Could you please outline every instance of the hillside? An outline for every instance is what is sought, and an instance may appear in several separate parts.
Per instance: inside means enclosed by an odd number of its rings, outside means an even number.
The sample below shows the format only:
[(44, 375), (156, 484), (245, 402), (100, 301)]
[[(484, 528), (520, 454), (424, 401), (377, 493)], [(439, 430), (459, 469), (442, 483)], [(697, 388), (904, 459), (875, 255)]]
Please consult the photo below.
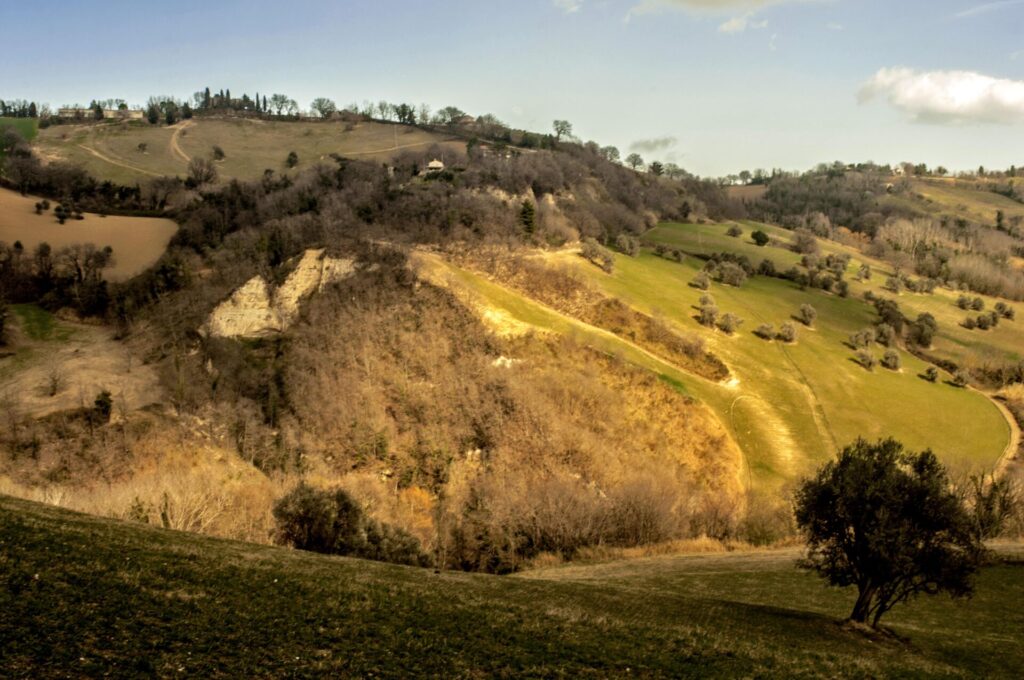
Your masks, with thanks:
[(225, 155), (215, 162), (220, 179), (258, 180), (267, 169), (280, 173), (289, 170), (284, 161), (292, 150), (298, 155), (297, 169), (303, 169), (326, 159), (333, 153), (364, 160), (388, 162), (404, 151), (426, 152), (436, 145), (438, 154), (452, 159), (465, 155), (465, 142), (451, 142), (448, 137), (408, 126), (371, 122), (351, 124), (338, 121), (316, 122), (286, 122), (241, 118), (195, 118), (169, 126), (153, 126), (143, 122), (113, 122), (54, 126), (40, 131), (34, 145), (41, 157), (51, 160), (66, 160), (81, 166), (96, 178), (129, 185), (164, 175), (185, 177), (192, 158), (213, 158), (213, 147), (218, 146)]
[[(499, 330), (523, 333), (530, 329), (567, 334), (659, 374), (712, 408), (746, 455), (748, 488), (776, 488), (804, 475), (827, 459), (838, 447), (858, 437), (895, 436), (913, 447), (931, 448), (957, 472), (992, 468), (1002, 458), (1013, 454), (1019, 441), (1002, 411), (981, 393), (952, 386), (948, 375), (935, 385), (920, 378), (928, 365), (903, 349), (901, 370), (866, 370), (854, 362), (854, 351), (847, 343), (850, 335), (876, 322), (876, 311), (861, 298), (865, 292), (890, 295), (882, 290), (886, 265), (858, 254), (849, 264), (850, 277), (864, 261), (875, 267), (875, 277), (863, 283), (851, 280), (849, 298), (806, 289), (776, 278), (756, 276), (738, 288), (714, 283), (709, 291), (723, 312), (737, 313), (745, 322), (733, 337), (701, 326), (696, 318), (702, 292), (689, 285), (705, 262), (692, 256), (680, 264), (645, 250), (636, 258), (618, 254), (610, 276), (579, 257), (576, 250), (568, 249), (542, 257), (549, 267), (567, 269), (603, 293), (666, 321), (681, 334), (697, 334), (730, 369), (731, 380), (721, 383), (705, 380), (619, 336), (559, 313), (531, 298), (528, 290), (509, 288), (500, 278), (490, 280), (455, 264), (431, 259), (434, 279), (466, 293)], [(928, 310), (939, 320), (939, 335), (931, 351), (965, 365), (982, 354), (1018, 360), (1019, 347), (1024, 346), (1024, 328), (1010, 321), (991, 332), (969, 331), (958, 325), (961, 314), (952, 292), (938, 291), (932, 295), (903, 294), (896, 297), (909, 318)], [(746, 222), (744, 239), (726, 236), (727, 224), (684, 225), (664, 224), (646, 234), (647, 242), (666, 244), (697, 255), (725, 252), (775, 259), (780, 270), (797, 263), (800, 257), (784, 247), (788, 232)], [(799, 340), (793, 344), (762, 340), (752, 332), (763, 322), (778, 326), (792, 319), (806, 302), (813, 305), (819, 314), (812, 329), (799, 325)], [(763, 228), (782, 241), (779, 246), (758, 247), (747, 239), (753, 228)], [(835, 244), (822, 243), (823, 252), (848, 250)]]
[(1022, 664), (1021, 548), (1005, 553), (1016, 557), (983, 571), (975, 598), (963, 603), (932, 597), (896, 609), (887, 620), (898, 637), (870, 636), (837, 623), (850, 606), (851, 594), (825, 588), (816, 578), (794, 568), (794, 550), (670, 557), (546, 569), (511, 578), (437, 572), (218, 540), (82, 515), (0, 496), (0, 579), (0, 647), (9, 676), (36, 678), (115, 674), (266, 677), (322, 675), (478, 677), (482, 676), (711, 677), (1015, 676)]

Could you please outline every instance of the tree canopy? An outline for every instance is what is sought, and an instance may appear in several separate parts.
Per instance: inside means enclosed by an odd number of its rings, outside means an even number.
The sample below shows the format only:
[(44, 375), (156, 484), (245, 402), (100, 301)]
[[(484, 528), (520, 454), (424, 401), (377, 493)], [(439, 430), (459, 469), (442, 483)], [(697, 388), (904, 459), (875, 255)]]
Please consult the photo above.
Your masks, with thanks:
[(973, 594), (973, 576), (984, 554), (980, 533), (973, 530), (974, 523), (964, 504), (952, 489), (944, 468), (931, 451), (910, 452), (892, 438), (872, 444), (861, 438), (841, 451), (837, 459), (825, 465), (814, 478), (805, 481), (796, 494), (795, 512), (798, 527), (805, 533), (808, 544), (807, 566), (838, 587), (857, 586), (858, 594), (850, 619), (877, 627), (880, 618), (896, 605), (920, 594), (936, 594), (944, 591), (957, 598)]

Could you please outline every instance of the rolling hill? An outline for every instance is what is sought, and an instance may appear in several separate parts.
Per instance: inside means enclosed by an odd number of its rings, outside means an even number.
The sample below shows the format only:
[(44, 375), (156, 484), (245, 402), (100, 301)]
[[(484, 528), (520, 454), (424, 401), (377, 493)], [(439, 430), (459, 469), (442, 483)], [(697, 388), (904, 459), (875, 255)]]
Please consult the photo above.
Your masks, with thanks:
[(816, 578), (795, 568), (796, 550), (649, 558), (624, 562), (547, 568), (515, 577), (483, 576), (395, 566), (227, 541), (92, 517), (0, 496), (0, 646), (6, 675), (37, 678), (110, 675), (282, 676), (605, 677), (956, 677), (961, 676), (1016, 677), (1022, 665), (1021, 551), (1007, 545), (1004, 561), (982, 572), (975, 598), (961, 603), (934, 597), (897, 608), (888, 619), (895, 636), (870, 635), (840, 625), (852, 602), (850, 593), (824, 587)]
[(40, 131), (34, 146), (44, 158), (68, 160), (82, 166), (97, 178), (129, 185), (159, 176), (185, 176), (191, 158), (213, 158), (214, 145), (223, 150), (224, 158), (215, 162), (220, 179), (256, 180), (261, 177), (267, 168), (279, 173), (288, 171), (285, 161), (290, 152), (295, 151), (299, 159), (296, 170), (305, 169), (335, 153), (358, 159), (387, 162), (405, 150), (426, 151), (436, 144), (441, 153), (453, 158), (465, 154), (465, 143), (414, 127), (365, 121), (352, 125), (338, 121), (310, 122), (284, 122), (237, 118), (195, 118), (169, 126), (152, 126), (144, 122), (121, 122), (54, 126)]
[[(799, 288), (791, 282), (757, 275), (739, 288), (716, 284), (710, 290), (722, 312), (736, 313), (746, 322), (733, 337), (702, 327), (695, 318), (702, 292), (688, 285), (704, 264), (692, 255), (681, 264), (657, 256), (646, 248), (636, 259), (618, 254), (611, 275), (587, 263), (572, 248), (540, 257), (553, 267), (568, 268), (605, 294), (666, 321), (682, 333), (700, 335), (731, 370), (731, 380), (718, 383), (701, 378), (619, 336), (552, 310), (525, 293), (455, 264), (429, 257), (433, 280), (461, 291), (500, 332), (523, 333), (531, 329), (572, 335), (597, 348), (651, 370), (711, 407), (746, 454), (748, 487), (777, 489), (808, 473), (856, 437), (894, 436), (914, 448), (931, 448), (958, 473), (992, 468), (1014, 453), (1020, 439), (1011, 418), (985, 395), (953, 386), (948, 377), (933, 384), (920, 377), (929, 364), (901, 349), (903, 367), (897, 372), (878, 367), (869, 372), (856, 363), (847, 337), (877, 321), (876, 312), (861, 298), (867, 290), (882, 296), (887, 266), (835, 243), (822, 243), (823, 252), (851, 253), (850, 276), (865, 261), (877, 272), (869, 282), (852, 281), (849, 298)], [(939, 291), (932, 295), (904, 293), (897, 298), (907, 317), (928, 311), (937, 317), (940, 330), (932, 352), (960, 363), (982, 352), (1016, 359), (1024, 341), (1024, 327), (1009, 321), (991, 332), (969, 331), (958, 324), (963, 315), (952, 291)], [(676, 247), (694, 255), (727, 252), (774, 260), (780, 270), (796, 264), (800, 257), (783, 246), (790, 232), (765, 225), (744, 222), (745, 237), (727, 237), (728, 224), (664, 224), (648, 232), (644, 240)], [(793, 345), (760, 339), (752, 332), (761, 323), (781, 324), (793, 318), (804, 303), (812, 304), (819, 314), (813, 328), (799, 327), (799, 341)], [(767, 230), (781, 245), (758, 247), (748, 237), (753, 228)]]

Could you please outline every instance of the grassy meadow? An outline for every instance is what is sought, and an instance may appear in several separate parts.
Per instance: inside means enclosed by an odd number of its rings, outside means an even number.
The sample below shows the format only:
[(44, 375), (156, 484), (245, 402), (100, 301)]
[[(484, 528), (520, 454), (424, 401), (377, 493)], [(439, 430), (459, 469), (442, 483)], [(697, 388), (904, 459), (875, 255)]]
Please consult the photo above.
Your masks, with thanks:
[[(728, 365), (734, 380), (723, 384), (703, 380), (653, 356), (623, 338), (561, 315), (493, 281), (433, 258), (437, 281), (465, 291), (484, 315), (518, 333), (525, 329), (574, 334), (583, 342), (653, 371), (711, 408), (744, 452), (749, 473), (747, 482), (750, 487), (777, 489), (817, 467), (840, 447), (860, 436), (871, 438), (894, 436), (914, 449), (931, 448), (956, 472), (992, 468), (1010, 443), (1010, 428), (1000, 411), (984, 394), (950, 385), (948, 374), (934, 385), (921, 378), (928, 364), (901, 350), (902, 370), (892, 371), (879, 366), (869, 372), (854, 361), (854, 351), (846, 343), (850, 335), (876, 322), (876, 313), (859, 296), (870, 287), (879, 292), (884, 275), (878, 272), (869, 283), (851, 285), (851, 297), (843, 298), (814, 290), (802, 291), (789, 281), (757, 276), (738, 288), (714, 284), (711, 291), (722, 313), (733, 312), (745, 321), (733, 337), (702, 327), (696, 319), (701, 291), (688, 285), (704, 263), (693, 256), (680, 265), (645, 250), (636, 258), (617, 255), (613, 274), (608, 275), (567, 250), (551, 255), (553, 261), (573, 268), (604, 293), (671, 323), (682, 331), (704, 337), (710, 349)], [(786, 232), (762, 225), (744, 224), (744, 238), (726, 237), (727, 225), (666, 225), (649, 232), (647, 239), (704, 254), (726, 250), (748, 254), (755, 263), (768, 256), (781, 268), (797, 261), (794, 253), (780, 246), (760, 248), (747, 240), (751, 228), (759, 226), (782, 240)], [(935, 350), (940, 354), (969, 340), (971, 332), (956, 325), (960, 311), (945, 293), (936, 296), (902, 294), (898, 300), (908, 316), (933, 310), (941, 327)], [(799, 339), (793, 344), (763, 340), (752, 333), (758, 325), (769, 322), (777, 328), (788, 320), (798, 325)], [(813, 304), (819, 315), (812, 329), (795, 322), (793, 317), (804, 303)], [(1022, 341), (1014, 323), (1001, 324), (1007, 345)], [(838, 244), (823, 244), (823, 249), (844, 250)], [(880, 359), (884, 350), (878, 345), (871, 350)]]
[(130, 185), (155, 176), (172, 175), (185, 176), (190, 158), (213, 158), (213, 146), (219, 146), (224, 152), (224, 158), (216, 162), (220, 179), (254, 180), (262, 176), (266, 169), (288, 173), (285, 159), (294, 150), (300, 159), (293, 173), (307, 168), (335, 153), (359, 159), (385, 162), (406, 150), (423, 151), (438, 143), (450, 159), (465, 153), (465, 144), (448, 141), (445, 137), (411, 127), (371, 122), (361, 123), (350, 129), (342, 122), (281, 122), (246, 119), (195, 118), (167, 127), (138, 122), (54, 126), (42, 131), (35, 145), (45, 157), (68, 159), (83, 166), (95, 177)]
[(17, 131), (20, 135), (28, 141), (32, 141), (36, 136), (38, 132), (38, 119), (26, 118), (0, 117), (0, 128), (11, 127)]
[(446, 573), (221, 540), (94, 517), (0, 496), (0, 630), (4, 673), (14, 677), (124, 676), (257, 677), (770, 677), (1015, 677), (1022, 665), (1024, 579), (1019, 551), (981, 574), (974, 599), (954, 602), (944, 597), (923, 599), (893, 611), (887, 621), (897, 636), (867, 635), (839, 624), (851, 607), (853, 593), (825, 588), (817, 578), (795, 568), (795, 550), (650, 558), (623, 562), (555, 567), (510, 577)]

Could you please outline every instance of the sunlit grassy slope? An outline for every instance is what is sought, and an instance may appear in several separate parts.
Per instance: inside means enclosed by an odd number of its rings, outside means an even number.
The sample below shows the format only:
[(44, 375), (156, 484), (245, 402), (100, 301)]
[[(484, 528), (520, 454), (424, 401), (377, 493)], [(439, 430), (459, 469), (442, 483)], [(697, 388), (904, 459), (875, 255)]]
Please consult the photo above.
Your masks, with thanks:
[(54, 126), (40, 132), (36, 145), (44, 155), (66, 159), (82, 165), (94, 176), (122, 183), (135, 183), (159, 175), (185, 176), (190, 158), (212, 158), (213, 146), (219, 146), (226, 154), (216, 165), (221, 179), (257, 180), (267, 168), (279, 173), (287, 171), (285, 159), (294, 150), (300, 159), (296, 170), (307, 168), (335, 153), (360, 159), (386, 161), (405, 150), (426, 150), (437, 143), (453, 158), (465, 149), (464, 143), (453, 144), (446, 137), (412, 127), (371, 122), (361, 123), (349, 130), (343, 122), (285, 122), (238, 119), (195, 118), (170, 127), (142, 122)]
[(995, 225), (997, 212), (1002, 211), (1007, 219), (1014, 216), (1024, 216), (1024, 205), (1007, 197), (977, 186), (977, 182), (947, 179), (917, 179), (911, 181), (911, 189), (916, 196), (909, 197), (917, 209), (938, 215), (947, 214), (989, 225)]
[(664, 558), (547, 570), (514, 577), (443, 573), (227, 541), (87, 516), (0, 496), (0, 655), (4, 677), (705, 677), (1015, 677), (1024, 662), (1024, 583), (1020, 562), (1008, 562), (982, 572), (975, 599), (961, 603), (934, 597), (893, 611), (888, 621), (908, 641), (866, 636), (838, 625), (852, 604), (852, 593), (826, 589), (817, 578), (795, 569), (793, 551)]
[[(934, 384), (920, 378), (928, 364), (902, 351), (903, 370), (896, 372), (879, 367), (869, 372), (853, 361), (854, 351), (846, 344), (849, 335), (876, 322), (876, 313), (860, 296), (868, 288), (881, 292), (885, 266), (873, 261), (876, 273), (870, 282), (852, 285), (852, 295), (846, 299), (812, 290), (802, 291), (789, 281), (755, 276), (739, 289), (715, 284), (711, 290), (721, 311), (739, 315), (746, 322), (733, 337), (701, 327), (695, 318), (701, 291), (688, 286), (704, 262), (692, 256), (681, 265), (645, 251), (635, 258), (617, 256), (613, 275), (606, 274), (568, 250), (553, 255), (553, 260), (574, 268), (605, 293), (672, 323), (684, 332), (704, 336), (711, 350), (727, 363), (735, 380), (721, 385), (691, 376), (647, 354), (625, 340), (560, 315), (496, 283), (436, 259), (434, 266), (445, 269), (443, 277), (475, 295), (483, 308), (531, 328), (577, 335), (586, 342), (661, 374), (713, 409), (745, 453), (751, 487), (777, 488), (817, 467), (841, 446), (857, 438), (896, 437), (912, 448), (931, 448), (955, 471), (992, 467), (1010, 443), (1010, 429), (1002, 414), (983, 394), (953, 386), (945, 378)], [(726, 237), (727, 225), (708, 225), (664, 225), (648, 233), (647, 239), (706, 254), (726, 250), (748, 254), (755, 263), (769, 257), (781, 268), (796, 262), (796, 255), (781, 247), (758, 247), (748, 240), (749, 231), (757, 226), (784, 240), (787, 232), (762, 225), (744, 224), (744, 238)], [(908, 316), (932, 310), (941, 325), (935, 353), (961, 356), (964, 345), (978, 339), (956, 324), (961, 314), (949, 292), (932, 295), (901, 295), (898, 300)], [(781, 324), (792, 319), (804, 302), (813, 305), (819, 314), (813, 329), (799, 325), (799, 341), (792, 345), (762, 340), (752, 333), (760, 323)], [(987, 339), (1005, 342), (1008, 351), (1018, 337), (1015, 323), (1005, 323)], [(837, 244), (822, 244), (826, 250), (845, 250)], [(875, 346), (873, 353), (880, 358), (884, 349)], [(854, 271), (861, 261), (855, 258), (849, 268)]]

